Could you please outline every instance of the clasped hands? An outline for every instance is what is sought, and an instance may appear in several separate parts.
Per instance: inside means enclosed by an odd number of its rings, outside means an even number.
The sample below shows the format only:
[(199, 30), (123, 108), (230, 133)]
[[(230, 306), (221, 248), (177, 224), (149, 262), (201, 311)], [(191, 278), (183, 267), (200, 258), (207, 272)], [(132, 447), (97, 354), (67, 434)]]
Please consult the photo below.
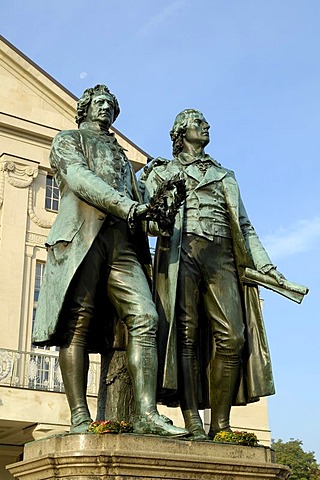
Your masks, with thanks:
[(172, 235), (175, 221), (175, 217), (186, 196), (185, 181), (177, 175), (169, 180), (162, 182), (150, 200), (150, 204), (141, 204), (136, 207), (135, 213), (136, 217), (142, 220), (148, 220), (156, 222), (161, 233), (167, 235)]

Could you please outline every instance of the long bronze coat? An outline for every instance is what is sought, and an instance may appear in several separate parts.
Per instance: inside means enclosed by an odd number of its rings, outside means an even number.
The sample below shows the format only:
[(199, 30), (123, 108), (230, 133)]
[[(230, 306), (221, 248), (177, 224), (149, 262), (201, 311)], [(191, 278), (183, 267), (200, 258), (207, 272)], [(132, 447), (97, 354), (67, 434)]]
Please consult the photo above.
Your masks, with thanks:
[[(162, 388), (170, 390), (177, 390), (177, 358), (175, 312), (176, 290), (182, 230), (183, 210), (183, 205), (176, 217), (173, 236), (159, 236), (157, 243), (154, 272), (154, 296), (160, 318), (159, 331), (159, 370), (162, 376)], [(242, 378), (237, 398), (235, 403), (239, 405), (258, 400), (262, 396), (274, 394), (274, 386), (268, 345), (262, 315), (258, 290), (256, 286), (242, 285), (239, 280), (239, 284), (243, 298), (246, 341), (242, 361)], [(215, 182), (222, 182), (224, 192), (229, 214), (233, 245), (237, 269), (240, 278), (244, 268), (249, 267), (261, 270), (268, 265), (272, 267), (272, 262), (264, 249), (249, 220), (242, 202), (237, 182), (232, 171), (217, 166), (213, 168), (209, 168), (204, 178), (200, 182), (197, 188), (205, 184), (214, 186)], [(140, 180), (144, 201), (148, 201), (161, 183), (177, 174), (183, 175), (182, 165), (176, 160), (170, 161), (160, 158), (155, 160), (151, 166), (146, 168)], [(210, 386), (210, 363), (212, 359), (214, 348), (208, 347), (208, 340), (212, 342), (212, 338), (207, 331), (199, 334), (205, 340), (199, 347), (199, 359), (201, 372), (202, 393), (199, 399), (199, 403), (202, 408), (209, 407), (208, 402)], [(154, 228), (153, 234), (160, 233)]]
[[(90, 122), (81, 124), (80, 130), (61, 131), (54, 139), (50, 156), (50, 161), (60, 190), (61, 198), (59, 212), (47, 240), (48, 256), (36, 314), (33, 332), (33, 340), (34, 344), (59, 345), (62, 340), (59, 332), (64, 333), (64, 327), (58, 324), (65, 321), (61, 316), (67, 290), (77, 270), (107, 217), (111, 215), (126, 221), (131, 209), (140, 199), (135, 177), (130, 163), (113, 135), (101, 132), (95, 124)], [(113, 321), (113, 312), (105, 297), (103, 303), (104, 312), (99, 311), (100, 319), (113, 333), (118, 327)], [(135, 232), (140, 242), (139, 250), (142, 264), (150, 264), (150, 257), (145, 238), (141, 232)], [(103, 344), (121, 346), (123, 332), (120, 327), (121, 336), (115, 339), (104, 335)], [(94, 340), (92, 350), (99, 350)], [(96, 340), (100, 336), (97, 330)], [(123, 192), (130, 190), (130, 195)]]

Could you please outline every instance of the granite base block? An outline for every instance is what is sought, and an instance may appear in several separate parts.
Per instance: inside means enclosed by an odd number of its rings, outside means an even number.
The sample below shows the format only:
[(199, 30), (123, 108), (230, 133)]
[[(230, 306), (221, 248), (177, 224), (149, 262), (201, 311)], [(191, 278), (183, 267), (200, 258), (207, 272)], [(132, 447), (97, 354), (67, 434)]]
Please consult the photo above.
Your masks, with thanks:
[(56, 436), (26, 444), (24, 451), (24, 460), (7, 466), (14, 479), (29, 480), (47, 480), (51, 479), (86, 480), (100, 479), (129, 480), (139, 479), (150, 480), (158, 479), (175, 480), (255, 480), (286, 479), (289, 474), (289, 468), (276, 464), (272, 450), (267, 447), (247, 447), (235, 445), (204, 442), (193, 442), (188, 440), (164, 438), (148, 435), (122, 434), (118, 435), (106, 434), (86, 434), (70, 435)]

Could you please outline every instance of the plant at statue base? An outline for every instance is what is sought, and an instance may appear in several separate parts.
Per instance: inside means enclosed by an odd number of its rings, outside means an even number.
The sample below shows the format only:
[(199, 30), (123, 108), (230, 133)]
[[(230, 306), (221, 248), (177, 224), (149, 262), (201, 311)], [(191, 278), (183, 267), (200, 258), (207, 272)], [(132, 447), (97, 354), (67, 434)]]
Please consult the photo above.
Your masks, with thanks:
[(213, 441), (221, 443), (230, 443), (242, 445), (247, 446), (258, 446), (258, 441), (257, 436), (253, 433), (248, 432), (244, 431), (221, 431), (215, 435)]
[(88, 432), (95, 433), (104, 434), (111, 433), (115, 434), (122, 433), (130, 433), (133, 431), (133, 427), (131, 423), (120, 421), (104, 420), (106, 421), (95, 421), (91, 423), (88, 429)]

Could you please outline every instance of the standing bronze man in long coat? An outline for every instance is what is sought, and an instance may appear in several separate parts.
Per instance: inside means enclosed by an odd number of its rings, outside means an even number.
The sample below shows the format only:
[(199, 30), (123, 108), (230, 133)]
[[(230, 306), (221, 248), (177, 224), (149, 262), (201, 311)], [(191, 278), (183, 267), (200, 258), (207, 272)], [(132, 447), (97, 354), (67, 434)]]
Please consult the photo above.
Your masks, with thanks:
[(186, 431), (173, 426), (157, 413), (155, 401), (157, 369), (156, 335), (158, 324), (158, 317), (150, 292), (145, 265), (150, 259), (141, 225), (149, 206), (141, 205), (134, 174), (129, 161), (109, 128), (121, 111), (116, 98), (104, 84), (85, 90), (77, 105), (77, 122), (80, 129), (60, 132), (53, 141), (50, 160), (61, 195), (61, 203), (58, 215), (47, 239), (48, 257), (35, 320), (33, 340), (36, 345), (60, 345), (59, 360), (66, 393), (71, 412), (71, 432), (86, 432), (91, 420), (86, 399), (86, 391), (89, 360), (88, 352), (123, 346), (117, 332), (121, 322), (114, 327), (113, 317), (117, 316), (127, 327), (128, 335), (127, 355), (129, 372), (132, 378), (137, 415), (134, 425), (135, 433), (151, 433), (163, 435), (182, 435)]
[(196, 440), (207, 439), (197, 408), (211, 408), (211, 423), (209, 437), (213, 437), (218, 431), (230, 429), (229, 418), (232, 404), (243, 404), (274, 393), (274, 388), (268, 347), (263, 324), (257, 287), (241, 285), (240, 279), (245, 267), (255, 268), (263, 274), (267, 273), (281, 284), (284, 278), (276, 269), (259, 240), (248, 218), (239, 193), (239, 189), (233, 172), (224, 168), (203, 150), (209, 142), (209, 125), (200, 111), (188, 109), (182, 112), (176, 117), (171, 134), (174, 158), (170, 161), (159, 158), (143, 171), (141, 182), (145, 202), (150, 200), (158, 186), (168, 179), (177, 176), (185, 180), (187, 193), (185, 203), (176, 218), (173, 234), (162, 231), (155, 225), (150, 227), (155, 235), (159, 235), (155, 263), (155, 299), (160, 316), (159, 333), (159, 346), (161, 382), (160, 387), (173, 391), (178, 388), (179, 399), (187, 428)]

